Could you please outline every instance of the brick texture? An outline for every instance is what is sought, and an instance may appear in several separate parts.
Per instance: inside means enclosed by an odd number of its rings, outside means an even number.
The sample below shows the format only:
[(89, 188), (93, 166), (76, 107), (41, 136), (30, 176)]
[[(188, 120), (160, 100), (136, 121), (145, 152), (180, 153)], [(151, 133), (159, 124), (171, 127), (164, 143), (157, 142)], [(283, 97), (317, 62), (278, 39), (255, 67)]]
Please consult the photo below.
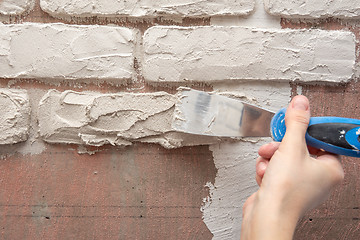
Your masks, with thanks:
[(1, 68), (0, 77), (5, 78), (36, 78), (85, 79), (93, 78), (104, 79), (116, 79), (121, 80), (131, 78), (133, 70), (133, 57), (135, 32), (129, 29), (120, 27), (94, 26), (80, 26), (60, 24), (38, 24), (28, 23), (26, 24), (0, 25), (0, 70)]
[(25, 90), (7, 89), (1, 88), (0, 91), (0, 144), (12, 144), (24, 141), (26, 141), (28, 137), (30, 122), (30, 105), (28, 95)]
[(17, 15), (22, 14), (31, 10), (33, 7), (35, 3), (35, 0), (4, 0), (0, 1), (0, 16), (3, 15)]
[(196, 137), (189, 135), (173, 132), (171, 127), (175, 105), (177, 98), (173, 95), (163, 92), (137, 94), (135, 93), (123, 93), (105, 94), (90, 92), (76, 92), (70, 91), (60, 92), (55, 90), (51, 90), (40, 100), (39, 113), (39, 119), (40, 133), (44, 140), (51, 143), (73, 143), (83, 145), (100, 146), (105, 144), (109, 144), (117, 146), (125, 146), (130, 145), (134, 142), (138, 142), (157, 143), (166, 148), (174, 148), (189, 145), (201, 145), (218, 142), (216, 139), (209, 137)]
[(160, 83), (165, 82), (182, 82), (195, 81), (208, 83), (225, 80), (263, 80), (292, 81), (296, 80), (305, 81), (317, 81), (340, 82), (350, 80), (353, 75), (355, 62), (355, 39), (353, 33), (339, 31), (305, 30), (266, 30), (235, 27), (197, 27), (193, 28), (173, 27), (154, 27), (147, 30), (144, 36), (144, 57), (143, 68), (145, 79), (150, 82)]
[(162, 0), (158, 1), (138, 0), (123, 1), (111, 0), (83, 1), (85, 0), (64, 0), (60, 1), (52, 0), (41, 0), (41, 8), (50, 14), (56, 16), (102, 16), (109, 17), (120, 16), (143, 17), (171, 16), (192, 17), (205, 17), (219, 15), (246, 15), (254, 10), (255, 0), (212, 0), (208, 1), (198, 0), (185, 1), (177, 0)]
[[(227, 240), (240, 239), (242, 212), (242, 204), (258, 187), (255, 181), (255, 161), (259, 145), (270, 142), (271, 138), (214, 138), (174, 132), (171, 125), (178, 96), (176, 92), (178, 87), (188, 87), (206, 91), (212, 91), (275, 111), (287, 105), (291, 96), (302, 93), (310, 99), (312, 116), (333, 115), (341, 117), (359, 118), (360, 36), (360, 0), (314, 0), (300, 1), (290, 0), (105, 0), (0, 0), (0, 180), (2, 184), (0, 191), (1, 239), (168, 239)], [(293, 239), (359, 239), (360, 160), (351, 158), (343, 158), (346, 179), (325, 204), (307, 214), (300, 221)]]
[(266, 10), (269, 14), (276, 15), (284, 17), (293, 18), (330, 18), (360, 18), (360, 1), (355, 0), (314, 0), (300, 1), (284, 0), (264, 0), (264, 6)]

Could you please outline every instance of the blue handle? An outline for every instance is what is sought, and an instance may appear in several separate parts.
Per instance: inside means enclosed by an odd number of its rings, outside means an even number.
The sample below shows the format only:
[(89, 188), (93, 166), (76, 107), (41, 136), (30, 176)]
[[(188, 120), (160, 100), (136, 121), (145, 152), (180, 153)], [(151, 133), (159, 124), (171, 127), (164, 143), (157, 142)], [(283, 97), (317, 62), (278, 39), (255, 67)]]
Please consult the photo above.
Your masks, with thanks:
[[(312, 117), (310, 120), (309, 126), (305, 137), (308, 145), (320, 149), (336, 154), (354, 157), (360, 157), (360, 120), (358, 119), (343, 118), (337, 117)], [(274, 140), (279, 142), (282, 141), (286, 131), (285, 120), (285, 115), (286, 109), (284, 108), (275, 114), (271, 122), (271, 133)]]

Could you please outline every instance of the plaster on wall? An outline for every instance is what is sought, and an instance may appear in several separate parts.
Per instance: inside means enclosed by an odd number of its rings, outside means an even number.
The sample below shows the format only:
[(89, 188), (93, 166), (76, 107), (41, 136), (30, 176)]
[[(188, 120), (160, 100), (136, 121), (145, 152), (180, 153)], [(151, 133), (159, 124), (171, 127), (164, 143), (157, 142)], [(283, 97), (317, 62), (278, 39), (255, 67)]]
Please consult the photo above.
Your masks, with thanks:
[(351, 0), (304, 0), (294, 1), (272, 0), (264, 0), (265, 6), (266, 11), (271, 14), (285, 17), (290, 18), (325, 18), (329, 17), (334, 18), (360, 18), (360, 2)]
[(83, 17), (90, 16), (103, 16), (107, 17), (118, 16), (145, 17), (168, 16), (195, 16), (199, 17), (203, 16), (222, 15), (247, 15), (254, 9), (254, 0), (239, 0), (235, 1), (231, 0), (210, 0), (206, 1), (200, 0), (159, 0), (155, 1), (141, 0), (130, 0), (126, 1), (106, 0), (85, 1), (73, 0), (41, 0), (40, 2), (43, 10), (54, 16), (62, 17), (73, 16), (79, 16)]
[(0, 24), (0, 69), (1, 67), (0, 77), (5, 78), (34, 78), (79, 79), (115, 79), (119, 80), (130, 79), (133, 73), (133, 51), (134, 53), (136, 32), (127, 28), (106, 26), (85, 26), (58, 24), (41, 24), (35, 23), (13, 24)]
[(0, 15), (18, 15), (28, 11), (32, 9), (35, 3), (35, 0), (20, 0), (22, 1), (16, 0), (3, 0), (1, 1), (0, 2)]
[(249, 27), (270, 28), (276, 28), (281, 29), (280, 21), (280, 17), (270, 15), (264, 10), (263, 0), (255, 0), (255, 8), (253, 12), (246, 17), (242, 16), (217, 16), (211, 17), (211, 25), (228, 26), (240, 26)]
[(9, 89), (0, 89), (0, 144), (12, 144), (20, 142), (27, 140), (29, 132), (30, 120), (30, 114), (31, 110), (30, 107), (28, 94), (25, 90)]
[(71, 143), (83, 145), (102, 146), (100, 145), (109, 144), (119, 146), (125, 146), (130, 145), (134, 142), (139, 142), (156, 143), (161, 145), (166, 148), (174, 148), (184, 146), (212, 144), (219, 142), (218, 138), (203, 136), (197, 136), (173, 132), (171, 126), (174, 110), (174, 106), (177, 100), (176, 96), (164, 92), (146, 93), (127, 93), (105, 94), (90, 92), (79, 92), (69, 91), (61, 92), (54, 90), (50, 90), (41, 100), (39, 104), (39, 117), (40, 134), (45, 141), (51, 143)]
[[(210, 149), (213, 153), (213, 157), (215, 165), (218, 171), (214, 183), (208, 183), (210, 194), (208, 198), (204, 199), (204, 204), (201, 209), (203, 213), (203, 218), (205, 223), (213, 235), (213, 240), (227, 240), (240, 239), (241, 224), (242, 216), (242, 206), (246, 199), (258, 189), (255, 179), (255, 161), (257, 157), (257, 151), (260, 146), (268, 142), (272, 141), (271, 138), (244, 138), (243, 141), (232, 143), (222, 143), (211, 145)], [(290, 87), (288, 83), (268, 83), (258, 82), (256, 83), (244, 83), (240, 84), (232, 83), (221, 83), (214, 85), (214, 90), (225, 95), (229, 95), (270, 110), (275, 111), (287, 106), (290, 99), (291, 91)]]
[(213, 26), (197, 27), (170, 27), (156, 26), (148, 29), (144, 34), (144, 50), (143, 73), (146, 80), (153, 83), (166, 82), (182, 83), (191, 81), (211, 83), (221, 81), (242, 81), (246, 80), (281, 81), (285, 82), (292, 81), (316, 82), (320, 81), (329, 82), (341, 82), (349, 81), (354, 74), (355, 58), (355, 38), (353, 33), (344, 31), (327, 31), (315, 29), (308, 30), (272, 29), (264, 29), (254, 28)]

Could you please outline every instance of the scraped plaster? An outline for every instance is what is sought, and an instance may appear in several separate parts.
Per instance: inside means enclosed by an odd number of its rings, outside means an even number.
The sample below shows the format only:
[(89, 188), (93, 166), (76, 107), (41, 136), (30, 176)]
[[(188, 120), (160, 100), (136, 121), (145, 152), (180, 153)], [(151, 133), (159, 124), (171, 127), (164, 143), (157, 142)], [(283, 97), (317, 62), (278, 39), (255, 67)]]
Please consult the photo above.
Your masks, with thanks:
[[(210, 149), (213, 153), (213, 157), (217, 173), (214, 184), (210, 182), (206, 185), (209, 189), (209, 196), (204, 199), (204, 203), (201, 209), (203, 213), (203, 220), (213, 235), (213, 240), (227, 240), (240, 239), (242, 216), (242, 208), (243, 204), (248, 197), (258, 189), (255, 179), (255, 161), (258, 156), (257, 151), (260, 146), (271, 141), (271, 138), (244, 138), (242, 141), (229, 143), (225, 142), (211, 145)], [(274, 112), (282, 108), (287, 106), (291, 95), (291, 90), (288, 83), (270, 82), (266, 83), (262, 82), (252, 83), (249, 82), (240, 84), (232, 83), (219, 83), (214, 86), (214, 90), (224, 95), (240, 99), (243, 101), (258, 105)]]
[(267, 12), (273, 15), (276, 15), (288, 18), (325, 18), (329, 17), (334, 18), (353, 18), (360, 19), (360, 2), (352, 0), (300, 0), (296, 1), (270, 0), (264, 0), (264, 6)]
[(210, 83), (222, 81), (242, 81), (246, 80), (279, 81), (329, 82), (343, 82), (348, 81), (353, 77), (355, 65), (355, 47), (356, 43), (354, 34), (346, 31), (327, 31), (315, 29), (304, 30), (248, 28), (229, 26), (175, 27), (170, 26), (156, 26), (148, 29), (144, 34), (144, 48), (143, 73), (146, 80), (151, 83), (168, 82), (182, 83), (192, 81)]
[(249, 27), (270, 28), (281, 29), (280, 21), (280, 17), (271, 15), (266, 12), (264, 7), (263, 0), (255, 0), (254, 11), (249, 15), (245, 17), (243, 16), (217, 16), (211, 17), (210, 21), (211, 25), (226, 26), (240, 26)]
[(168, 16), (195, 16), (232, 15), (246, 15), (253, 11), (254, 5), (254, 0), (239, 0), (235, 1), (231, 0), (210, 0), (206, 1), (200, 0), (159, 0), (155, 1), (141, 0), (130, 0), (126, 1), (106, 0), (85, 1), (83, 0), (41, 0), (40, 2), (43, 10), (54, 16), (60, 17), (77, 16), (85, 17), (92, 16), (103, 16), (107, 17), (118, 16), (145, 17)]
[(105, 144), (109, 144), (117, 146), (125, 146), (130, 145), (134, 142), (156, 143), (161, 145), (166, 148), (175, 148), (184, 146), (212, 144), (218, 142), (218, 138), (202, 136), (196, 136), (172, 131), (171, 125), (174, 111), (174, 107), (177, 100), (176, 96), (164, 92), (146, 93), (123, 93), (105, 94), (90, 92), (78, 92), (70, 91), (60, 92), (56, 90), (51, 90), (40, 100), (39, 107), (39, 117), (38, 115), (41, 136), (46, 142), (53, 143), (71, 143), (83, 145), (100, 146)]
[(30, 114), (31, 110), (30, 107), (28, 94), (25, 90), (11, 89), (0, 89), (0, 144), (12, 144), (20, 142), (27, 140), (29, 132), (30, 120)]
[(41, 79), (45, 78), (66, 79), (114, 79), (121, 80), (130, 79), (133, 74), (134, 54), (136, 34), (137, 31), (122, 27), (104, 26), (90, 25), (92, 26), (69, 25), (56, 23), (56, 24), (25, 23), (21, 24), (0, 24), (0, 78), (34, 78)]
[(0, 15), (18, 15), (28, 11), (32, 9), (35, 4), (35, 0), (20, 0), (22, 1), (16, 0), (1, 0), (0, 3)]

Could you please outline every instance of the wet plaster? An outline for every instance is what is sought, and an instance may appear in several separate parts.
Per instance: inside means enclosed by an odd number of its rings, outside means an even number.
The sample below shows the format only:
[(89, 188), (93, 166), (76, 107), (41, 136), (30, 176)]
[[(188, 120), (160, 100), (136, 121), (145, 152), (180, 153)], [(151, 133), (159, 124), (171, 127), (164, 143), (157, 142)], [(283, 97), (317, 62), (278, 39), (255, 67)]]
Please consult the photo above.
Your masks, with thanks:
[[(3, 159), (13, 155), (19, 154), (23, 156), (26, 155), (34, 155), (42, 153), (46, 148), (45, 144), (39, 137), (39, 129), (37, 117), (38, 113), (38, 105), (39, 101), (44, 95), (48, 91), (35, 88), (27, 88), (22, 90), (18, 89), (14, 90), (26, 94), (27, 99), (26, 102), (26, 114), (24, 119), (27, 121), (23, 122), (27, 124), (27, 127), (24, 126), (24, 131), (26, 128), (26, 139), (23, 141), (15, 143), (13, 142), (7, 144), (0, 147), (0, 158)], [(17, 124), (11, 127), (12, 131), (17, 131)], [(3, 123), (2, 126), (6, 126)], [(8, 105), (8, 107), (12, 105)]]
[(30, 107), (29, 98), (26, 90), (8, 89), (0, 88), (0, 145), (9, 144), (13, 144), (25, 141), (27, 140), (29, 133), (31, 108)]
[(227, 0), (209, 0), (211, 1), (195, 0), (186, 1), (178, 0), (160, 0), (156, 1), (138, 0), (119, 1), (113, 0), (99, 0), (88, 2), (90, 1), (78, 0), (64, 0), (60, 1), (48, 0), (40, 0), (41, 8), (46, 12), (56, 17), (64, 18), (68, 18), (72, 16), (88, 17), (93, 16), (118, 17), (120, 16), (131, 17), (144, 17), (146, 18), (162, 16), (183, 17), (197, 17), (223, 15), (247, 15), (253, 11), (254, 7), (254, 0), (241, 0), (237, 1)]
[(1, 20), (3, 16), (15, 15), (19, 15), (29, 11), (33, 8), (35, 4), (35, 0), (24, 0), (20, 1), (16, 0), (4, 0), (0, 1), (0, 18)]
[(226, 26), (240, 26), (249, 27), (270, 28), (276, 28), (281, 29), (280, 22), (280, 17), (271, 15), (266, 12), (264, 7), (263, 0), (255, 0), (254, 11), (249, 15), (245, 17), (243, 16), (215, 16), (211, 17), (211, 25)]
[(311, 0), (293, 1), (271, 0), (264, 0), (264, 6), (266, 10), (269, 14), (289, 18), (308, 18), (312, 19), (319, 18), (332, 18), (355, 19), (360, 19), (360, 1), (344, 0)]
[[(205, 223), (213, 235), (213, 240), (227, 240), (240, 239), (242, 215), (242, 206), (246, 199), (254, 192), (258, 189), (255, 179), (255, 161), (258, 156), (257, 151), (260, 146), (273, 140), (270, 138), (243, 138), (241, 141), (229, 143), (225, 142), (214, 144), (210, 146), (217, 172), (214, 182), (207, 182), (210, 193), (208, 197), (204, 199), (204, 203), (202, 207), (203, 217)], [(268, 83), (256, 82), (258, 83), (226, 84), (218, 84), (214, 85), (214, 90), (224, 95), (257, 105), (272, 111), (276, 111), (286, 106), (290, 100), (291, 90), (289, 83), (277, 83), (279, 82)]]
[(58, 23), (52, 24), (29, 23), (17, 24), (0, 24), (0, 70), (1, 68), (0, 77), (7, 79), (17, 78), (34, 79), (61, 79), (70, 80), (83, 79), (118, 80), (119, 82), (131, 79), (133, 72), (134, 54), (135, 47), (136, 31), (122, 27), (91, 25), (93, 26), (67, 25)]
[(176, 96), (165, 92), (145, 93), (122, 93), (104, 94), (92, 92), (82, 92), (49, 90), (40, 101), (39, 106), (39, 120), (40, 134), (43, 140), (50, 143), (69, 143), (81, 145), (100, 146), (107, 144), (118, 146), (126, 146), (130, 145), (134, 142), (157, 143), (166, 148), (176, 148), (184, 146), (201, 145), (212, 144), (218, 142), (218, 138), (203, 136), (196, 136), (182, 133), (174, 132), (171, 126), (173, 118), (175, 103), (178, 101)]
[[(316, 29), (302, 29), (298, 30), (266, 28), (257, 28), (229, 26), (177, 27), (158, 26), (149, 28), (144, 34), (144, 47), (143, 74), (146, 81), (158, 83), (175, 83), (198, 82), (210, 83), (234, 81), (238, 82), (247, 81), (274, 81), (285, 82), (292, 81), (315, 82), (327, 82), (336, 83), (349, 81), (353, 77), (355, 66), (355, 37), (353, 33), (346, 31), (327, 31)], [(204, 40), (203, 36), (208, 36)]]

